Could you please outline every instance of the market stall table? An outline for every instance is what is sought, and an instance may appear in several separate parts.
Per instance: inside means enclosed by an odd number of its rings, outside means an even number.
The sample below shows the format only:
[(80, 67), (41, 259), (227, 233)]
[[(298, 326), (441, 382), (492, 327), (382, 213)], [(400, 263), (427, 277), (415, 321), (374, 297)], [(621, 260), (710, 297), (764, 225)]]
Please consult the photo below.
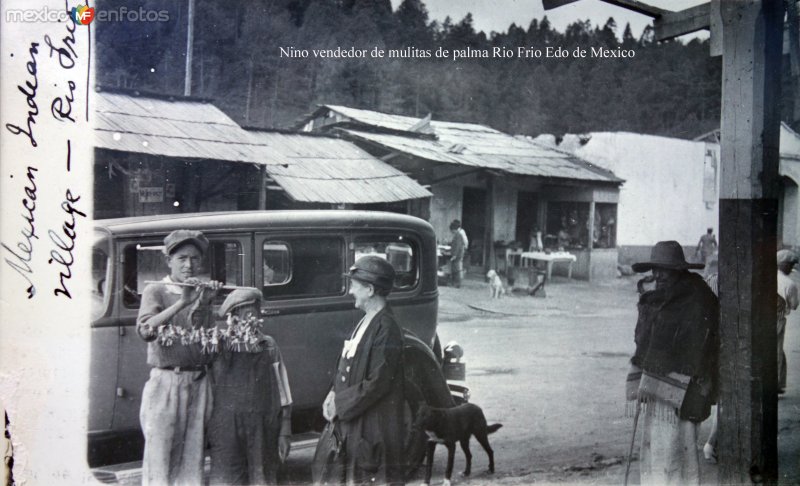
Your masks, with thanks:
[(521, 255), (521, 266), (524, 267), (529, 266), (536, 261), (542, 261), (546, 263), (546, 279), (550, 281), (553, 264), (557, 262), (563, 262), (568, 263), (568, 278), (571, 279), (573, 262), (577, 260), (576, 256), (566, 252), (565, 251), (548, 253), (544, 252), (523, 252)]

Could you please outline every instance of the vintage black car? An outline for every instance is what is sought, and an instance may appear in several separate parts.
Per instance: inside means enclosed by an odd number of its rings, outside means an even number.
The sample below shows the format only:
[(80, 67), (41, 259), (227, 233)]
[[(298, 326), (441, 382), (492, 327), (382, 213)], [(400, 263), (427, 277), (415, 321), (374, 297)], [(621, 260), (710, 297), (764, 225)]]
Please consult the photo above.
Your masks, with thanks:
[[(149, 371), (146, 361), (146, 346), (134, 329), (142, 292), (148, 280), (158, 280), (168, 274), (161, 248), (164, 236), (176, 229), (201, 230), (212, 243), (205, 257), (203, 277), (222, 281), (229, 285), (257, 287), (263, 291), (265, 304), (261, 311), (265, 332), (277, 339), (286, 363), (293, 397), (293, 428), (295, 433), (321, 427), (321, 405), (330, 387), (337, 355), (360, 315), (348, 293), (348, 281), (342, 275), (361, 255), (376, 254), (390, 261), (398, 273), (389, 300), (406, 332), (405, 353), (409, 411), (412, 415), (416, 401), (423, 400), (434, 406), (448, 406), (454, 402), (442, 372), (442, 354), (436, 333), (438, 304), (436, 239), (432, 228), (427, 222), (410, 216), (379, 212), (325, 210), (316, 211), (272, 211), (205, 213), (126, 218), (96, 221), (93, 254), (93, 287), (89, 435), (89, 465), (93, 466), (140, 459), (143, 442), (139, 421), (140, 396)], [(457, 388), (459, 400), (469, 393), (464, 386)], [(223, 291), (217, 298), (217, 306), (226, 295)]]

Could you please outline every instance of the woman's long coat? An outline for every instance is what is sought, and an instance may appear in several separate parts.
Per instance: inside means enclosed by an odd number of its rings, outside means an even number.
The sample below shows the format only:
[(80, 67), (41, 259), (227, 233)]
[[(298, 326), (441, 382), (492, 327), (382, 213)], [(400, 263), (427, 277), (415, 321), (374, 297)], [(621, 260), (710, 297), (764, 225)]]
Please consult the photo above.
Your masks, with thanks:
[(403, 484), (403, 453), (406, 431), (404, 420), (404, 404), (403, 333), (388, 305), (376, 314), (359, 342), (355, 355), (350, 359), (340, 357), (334, 384), (336, 411), (345, 446), (347, 461), (347, 484), (369, 483), (374, 484)]

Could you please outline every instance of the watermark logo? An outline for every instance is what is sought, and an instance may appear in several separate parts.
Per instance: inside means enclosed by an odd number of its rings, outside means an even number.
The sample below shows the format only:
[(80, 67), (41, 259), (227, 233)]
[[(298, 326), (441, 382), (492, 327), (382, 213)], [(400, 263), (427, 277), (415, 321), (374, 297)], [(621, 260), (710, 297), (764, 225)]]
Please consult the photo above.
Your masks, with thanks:
[(74, 22), (81, 25), (88, 25), (94, 20), (95, 16), (95, 9), (89, 7), (85, 5), (79, 5), (72, 8), (70, 14)]
[(9, 9), (5, 11), (5, 22), (28, 22), (32, 23), (55, 22), (67, 22), (72, 21), (79, 25), (88, 25), (93, 22), (168, 22), (171, 18), (168, 10), (158, 10), (141, 8), (135, 9), (129, 9), (126, 5), (115, 8), (96, 9), (83, 4), (72, 8), (54, 9), (47, 7), (20, 9)]

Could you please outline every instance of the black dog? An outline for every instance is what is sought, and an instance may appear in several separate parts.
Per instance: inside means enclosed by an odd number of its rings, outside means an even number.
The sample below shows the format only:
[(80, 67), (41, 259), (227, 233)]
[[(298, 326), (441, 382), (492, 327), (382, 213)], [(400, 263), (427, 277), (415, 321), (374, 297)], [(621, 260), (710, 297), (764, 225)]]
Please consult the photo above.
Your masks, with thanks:
[(472, 457), (469, 447), (470, 436), (474, 435), (488, 455), (489, 461), (489, 472), (494, 473), (494, 462), (493, 451), (488, 442), (488, 435), (498, 430), (502, 425), (498, 423), (488, 426), (482, 409), (475, 404), (467, 403), (451, 408), (433, 408), (423, 404), (419, 408), (415, 422), (416, 427), (425, 431), (429, 438), (428, 442), (426, 474), (424, 484), (430, 484), (435, 447), (438, 442), (444, 444), (448, 450), (448, 458), (444, 485), (449, 486), (453, 468), (455, 449), (455, 443), (459, 442), (466, 458), (466, 467), (463, 473), (467, 477), (471, 472), (471, 461)]

